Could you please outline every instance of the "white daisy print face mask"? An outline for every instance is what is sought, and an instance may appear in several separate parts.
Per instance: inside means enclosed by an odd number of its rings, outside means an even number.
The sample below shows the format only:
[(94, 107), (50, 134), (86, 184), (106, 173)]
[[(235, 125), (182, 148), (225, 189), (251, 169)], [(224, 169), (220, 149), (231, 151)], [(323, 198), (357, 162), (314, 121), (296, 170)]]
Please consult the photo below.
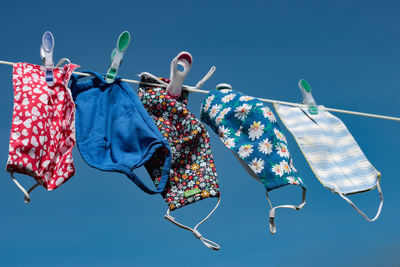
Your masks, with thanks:
[(270, 231), (275, 234), (276, 230), (274, 221), (275, 211), (278, 208), (291, 208), (297, 210), (301, 209), (305, 204), (305, 193), (306, 189), (297, 171), (293, 166), (293, 162), (289, 152), (286, 139), (282, 132), (274, 114), (266, 104), (257, 99), (232, 90), (229, 87), (222, 90), (216, 90), (209, 93), (202, 105), (201, 112), (201, 120), (207, 124), (217, 133), (221, 140), (235, 155), (251, 176), (255, 178), (263, 184), (266, 189), (267, 193), (274, 189), (288, 185), (298, 185), (303, 189), (302, 202), (299, 206), (287, 205), (273, 207), (268, 198), (271, 207), (270, 216)]

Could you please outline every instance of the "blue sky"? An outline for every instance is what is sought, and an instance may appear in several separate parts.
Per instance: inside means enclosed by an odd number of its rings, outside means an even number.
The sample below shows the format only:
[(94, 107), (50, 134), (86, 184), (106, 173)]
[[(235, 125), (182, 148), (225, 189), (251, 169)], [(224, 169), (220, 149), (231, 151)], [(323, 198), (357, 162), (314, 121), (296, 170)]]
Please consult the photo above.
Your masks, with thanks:
[[(190, 51), (195, 61), (184, 84), (194, 85), (214, 64), (217, 68), (215, 75), (204, 85), (204, 89), (213, 90), (218, 82), (228, 82), (237, 90), (250, 95), (295, 102), (301, 102), (301, 95), (296, 83), (301, 77), (311, 82), (316, 102), (326, 106), (395, 116), (399, 116), (400, 64), (399, 3), (395, 1), (244, 1), (237, 3), (229, 1), (9, 1), (2, 1), (0, 59), (40, 64), (39, 49), (43, 32), (50, 29), (55, 37), (55, 60), (66, 57), (84, 69), (105, 72), (110, 64), (110, 55), (120, 31), (129, 30), (132, 40), (120, 71), (121, 77), (132, 78), (144, 71), (169, 78), (170, 61), (182, 50)], [(99, 172), (85, 164), (76, 148), (74, 152), (76, 175), (53, 193), (38, 187), (32, 194), (32, 202), (28, 205), (23, 202), (23, 197), (5, 170), (0, 181), (0, 265), (71, 266), (133, 266), (179, 266), (183, 265), (236, 266), (337, 266), (342, 265), (361, 266), (398, 266), (400, 262), (398, 195), (400, 188), (398, 161), (400, 123), (348, 115), (336, 114), (344, 121), (373, 165), (382, 172), (382, 187), (385, 199), (381, 217), (375, 223), (368, 223), (338, 196), (323, 187), (316, 179), (290, 134), (285, 131), (294, 161), (308, 187), (307, 206), (301, 211), (277, 210), (277, 235), (270, 235), (267, 226), (268, 209), (263, 186), (251, 178), (210, 129), (212, 147), (218, 173), (222, 199), (220, 207), (200, 229), (205, 236), (220, 243), (222, 249), (217, 252), (207, 249), (188, 232), (174, 226), (163, 218), (167, 207), (161, 196), (146, 195), (123, 175)], [(0, 65), (1, 96), (0, 101), (0, 162), (6, 165), (13, 102), (11, 67)], [(174, 212), (174, 216), (192, 226), (206, 215), (216, 200), (205, 200)], [(375, 213), (379, 203), (377, 191), (351, 196), (370, 216)], [(284, 187), (270, 193), (274, 203), (298, 202), (301, 194), (297, 188)], [(189, 109), (198, 116), (203, 94), (191, 94)], [(21, 183), (31, 186), (33, 178), (19, 176)], [(144, 169), (136, 172), (145, 180), (150, 181)]]

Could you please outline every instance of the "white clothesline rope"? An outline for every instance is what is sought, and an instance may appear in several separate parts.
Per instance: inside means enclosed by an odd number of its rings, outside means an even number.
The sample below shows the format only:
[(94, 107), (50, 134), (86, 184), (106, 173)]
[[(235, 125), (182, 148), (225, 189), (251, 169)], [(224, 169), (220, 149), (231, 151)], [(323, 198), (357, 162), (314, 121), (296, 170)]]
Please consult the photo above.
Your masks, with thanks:
[[(399, 117), (388, 116), (368, 113), (359, 112), (325, 107), (325, 110), (333, 112), (348, 114), (367, 117), (382, 119), (396, 121), (400, 121)], [(260, 100), (264, 102), (283, 104), (285, 105), (301, 107), (307, 107), (307, 105), (302, 104), (283, 101), (260, 98), (256, 97)], [(183, 89), (187, 91), (192, 92), (208, 94), (210, 91), (198, 89), (192, 86), (183, 85)], [(120, 80), (128, 83), (139, 84), (142, 82), (136, 80), (128, 79), (122, 79)], [(13, 62), (4, 61), (0, 60), (0, 64), (13, 66)], [(165, 85), (161, 84), (141, 83), (143, 84), (152, 86), (165, 87)], [(76, 71), (72, 73), (83, 76), (92, 76), (88, 73), (76, 72)]]

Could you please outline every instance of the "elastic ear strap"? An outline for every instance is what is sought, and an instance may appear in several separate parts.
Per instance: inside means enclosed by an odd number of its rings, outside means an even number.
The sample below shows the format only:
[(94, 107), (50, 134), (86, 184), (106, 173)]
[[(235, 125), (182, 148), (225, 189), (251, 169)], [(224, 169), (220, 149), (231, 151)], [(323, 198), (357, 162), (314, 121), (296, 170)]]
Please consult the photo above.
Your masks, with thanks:
[(67, 61), (69, 65), (71, 63), (69, 59), (67, 58), (63, 58), (61, 59), (60, 59), (56, 66), (56, 68), (60, 68), (61, 67), (63, 63)]
[(275, 216), (275, 210), (281, 208), (288, 208), (296, 210), (300, 210), (305, 206), (306, 202), (306, 188), (303, 187), (302, 196), (302, 202), (301, 204), (297, 206), (293, 205), (282, 205), (274, 207), (273, 207), (268, 195), (267, 191), (266, 193), (267, 199), (271, 207), (271, 209), (269, 213), (269, 223), (271, 235), (276, 233)]
[(30, 195), (29, 195), (39, 184), (38, 182), (34, 185), (27, 191), (26, 190), (15, 178), (13, 174), (13, 172), (11, 172), (10, 175), (13, 181), (17, 186), (24, 194), (25, 195), (24, 199), (25, 203), (30, 203)]
[(216, 243), (210, 240), (203, 237), (197, 229), (197, 228), (209, 218), (217, 208), (219, 205), (221, 199), (219, 195), (218, 200), (218, 201), (216, 205), (210, 213), (201, 221), (196, 225), (193, 229), (176, 221), (175, 218), (170, 215), (170, 209), (167, 210), (165, 217), (165, 219), (178, 226), (193, 233), (196, 237), (196, 238), (200, 239), (205, 246), (211, 249), (215, 250), (219, 250), (220, 248), (219, 244)]
[(145, 184), (143, 182), (136, 174), (132, 172), (130, 175), (127, 175), (130, 180), (131, 180), (140, 188), (145, 192), (149, 194), (155, 194), (163, 192), (168, 181), (169, 177), (169, 172), (171, 164), (171, 153), (169, 149), (168, 150), (168, 155), (165, 160), (163, 167), (161, 178), (159, 183), (155, 190), (151, 189)]
[[(148, 72), (143, 72), (138, 75), (140, 77), (141, 77), (145, 75), (149, 76), (150, 77), (161, 84), (161, 85), (165, 85), (160, 87), (167, 87), (168, 85), (169, 84), (165, 82), (160, 79), (154, 75)], [(145, 85), (158, 86), (160, 85), (154, 84), (152, 84), (141, 82), (141, 84)]]
[(216, 67), (214, 66), (212, 66), (208, 73), (197, 83), (195, 87), (196, 89), (200, 89), (206, 81), (212, 77), (216, 69)]
[(63, 58), (61, 59), (60, 59), (56, 66), (56, 68), (61, 68), (62, 65), (66, 62), (67, 62), (68, 68), (66, 71), (66, 76), (64, 82), (65, 85), (67, 85), (70, 78), (68, 77), (73, 73), (69, 74), (70, 70), (70, 65), (71, 63), (69, 59), (67, 58)]
[[(131, 180), (140, 188), (145, 192), (149, 194), (155, 194), (160, 193), (164, 191), (164, 188), (159, 185), (156, 190), (154, 190), (150, 189), (147, 185), (143, 183), (141, 179), (137, 176), (136, 175), (135, 173), (130, 173), (132, 174), (127, 177)], [(161, 180), (160, 184), (162, 182)], [(165, 188), (165, 183), (164, 186)]]
[(372, 219), (371, 219), (362, 211), (348, 198), (341, 193), (341, 192), (337, 190), (337, 193), (345, 200), (361, 215), (369, 222), (372, 222), (376, 220), (380, 215), (383, 205), (383, 194), (380, 186), (380, 182), (378, 179), (376, 186), (378, 190), (380, 198), (380, 202), (378, 210), (374, 218)]

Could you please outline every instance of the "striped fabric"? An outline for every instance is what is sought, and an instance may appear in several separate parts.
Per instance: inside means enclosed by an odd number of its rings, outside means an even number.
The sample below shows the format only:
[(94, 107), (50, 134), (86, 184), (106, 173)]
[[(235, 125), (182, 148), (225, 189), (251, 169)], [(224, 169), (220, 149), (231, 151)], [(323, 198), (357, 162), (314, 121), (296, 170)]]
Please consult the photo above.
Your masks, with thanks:
[(374, 188), (379, 180), (380, 174), (367, 159), (357, 143), (342, 121), (327, 111), (323, 106), (319, 106), (319, 113), (316, 115), (311, 115), (306, 108), (293, 107), (285, 105), (275, 104), (275, 108), (281, 119), (287, 128), (293, 135), (314, 173), (323, 185), (335, 193), (350, 194), (370, 190)]

